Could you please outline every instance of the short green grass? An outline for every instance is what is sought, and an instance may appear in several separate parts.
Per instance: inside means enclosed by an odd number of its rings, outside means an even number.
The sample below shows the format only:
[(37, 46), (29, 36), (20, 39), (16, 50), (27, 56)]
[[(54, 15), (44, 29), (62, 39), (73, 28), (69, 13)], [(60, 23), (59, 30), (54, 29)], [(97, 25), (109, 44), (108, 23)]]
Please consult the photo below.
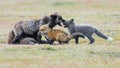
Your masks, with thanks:
[[(0, 28), (0, 68), (119, 68), (120, 66), (120, 39), (120, 12), (119, 14), (120, 8), (120, 1), (118, 0), (102, 0), (98, 1), (94, 0), (87, 0), (83, 1), (75, 0), (5, 0), (0, 2)], [(84, 39), (80, 39), (79, 42), (80, 42), (78, 45), (74, 44), (74, 40), (71, 40), (69, 44), (59, 45), (50, 45), (46, 44), (34, 45), (9, 45), (5, 44), (8, 32), (13, 28), (14, 24), (20, 21), (26, 20), (39, 19), (46, 15), (49, 15), (55, 12), (57, 12), (62, 15), (64, 19), (68, 20), (72, 18), (75, 20), (76, 24), (90, 24), (94, 26), (107, 35), (112, 37), (115, 41), (109, 42), (107, 41), (98, 37), (99, 36), (94, 35), (96, 41), (94, 44), (88, 45), (89, 41), (89, 40)], [(68, 32), (67, 28), (63, 28), (58, 26), (54, 28), (59, 28), (64, 30), (64, 31)]]
[(119, 46), (114, 45), (116, 46), (106, 44), (100, 45), (89, 45), (83, 44), (77, 45), (72, 44), (68, 45), (56, 45), (58, 46), (52, 45), (35, 45), (31, 46), (25, 45), (12, 45), (4, 46), (6, 45), (1, 45), (0, 54), (1, 54), (0, 63), (0, 67), (7, 68), (7, 67), (14, 68), (18, 67), (19, 68), (26, 68), (38, 67), (36, 68), (42, 67), (49, 68), (47, 67), (53, 68), (60, 67), (65, 68), (63, 67), (69, 68), (67, 67), (74, 68), (80, 68), (78, 67), (86, 68), (90, 67), (91, 68), (119, 68), (120, 59), (120, 51)]

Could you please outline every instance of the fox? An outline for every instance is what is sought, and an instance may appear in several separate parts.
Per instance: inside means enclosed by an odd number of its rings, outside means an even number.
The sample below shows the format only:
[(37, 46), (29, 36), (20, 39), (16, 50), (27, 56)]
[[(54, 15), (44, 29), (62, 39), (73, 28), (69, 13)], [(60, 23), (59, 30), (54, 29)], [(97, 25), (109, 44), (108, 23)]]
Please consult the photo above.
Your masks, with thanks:
[[(60, 23), (65, 21), (62, 17), (61, 15), (55, 13), (53, 14), (49, 15), (51, 16), (46, 16), (41, 19), (37, 20), (26, 21), (22, 21), (15, 24), (12, 30), (13, 34), (14, 32), (14, 37), (11, 38), (9, 35), (7, 39), (8, 39), (8, 42), (6, 43), (11, 42), (13, 44), (15, 44), (17, 41), (18, 43), (18, 41), (22, 36), (22, 35), (26, 34), (24, 35), (29, 36), (33, 38), (39, 42), (39, 43), (43, 43), (42, 39), (41, 41), (42, 36), (39, 35), (39, 37), (37, 34), (39, 30), (39, 28), (41, 25), (48, 24), (49, 22), (49, 27), (52, 28), (56, 26), (56, 25), (60, 25)], [(10, 39), (12, 40), (9, 40)]]
[(19, 44), (20, 44), (33, 45), (38, 44), (38, 43), (34, 38), (28, 37), (24, 37), (20, 39)]
[[(109, 41), (113, 41), (113, 38), (107, 36), (100, 31), (96, 28), (92, 26), (85, 24), (87, 25), (80, 25), (76, 26), (74, 22), (74, 19), (69, 19), (71, 20), (68, 20), (62, 23), (62, 24), (65, 28), (69, 28), (68, 29), (71, 35), (72, 34), (76, 32), (82, 33), (85, 37), (83, 38), (88, 38), (90, 40), (89, 44), (91, 44), (95, 42), (95, 40), (93, 36), (94, 33), (98, 35), (100, 37)], [(79, 37), (80, 36), (76, 36), (75, 39), (75, 43), (78, 44), (79, 42), (78, 43)]]
[[(14, 44), (24, 44), (31, 45), (38, 44), (38, 43), (35, 39), (24, 35), (25, 36), (23, 36)], [(12, 41), (9, 41), (13, 39), (15, 35), (14, 35), (13, 31), (10, 31), (8, 35), (9, 39), (8, 38), (6, 42), (9, 44), (12, 44)]]
[(58, 41), (60, 45), (61, 44), (65, 44), (69, 43), (70, 40), (77, 35), (78, 37), (78, 35), (82, 36), (84, 34), (79, 33), (75, 33), (71, 35), (70, 35), (63, 31), (58, 29), (52, 29), (47, 26), (49, 25), (42, 25), (39, 29), (39, 33), (38, 31), (39, 34), (37, 35), (43, 35), (47, 37), (49, 42), (49, 44), (53, 44), (54, 41)]

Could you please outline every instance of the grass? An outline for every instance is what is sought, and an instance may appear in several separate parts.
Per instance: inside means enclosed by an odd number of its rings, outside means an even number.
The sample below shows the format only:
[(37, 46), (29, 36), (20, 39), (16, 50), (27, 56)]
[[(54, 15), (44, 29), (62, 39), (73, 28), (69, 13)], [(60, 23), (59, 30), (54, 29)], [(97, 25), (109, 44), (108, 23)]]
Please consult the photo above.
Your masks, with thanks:
[[(120, 66), (120, 44), (119, 46), (120, 42), (119, 43), (120, 37), (120, 12), (119, 14), (120, 8), (120, 1), (118, 0), (102, 0), (98, 1), (94, 0), (89, 1), (89, 0), (82, 1), (74, 0), (59, 0), (58, 2), (51, 0), (45, 1), (47, 0), (5, 0), (1, 2), (0, 3), (0, 29), (0, 56), (1, 54), (0, 61), (0, 68), (50, 68), (119, 68)], [(71, 40), (69, 44), (63, 45), (48, 45), (44, 44), (36, 45), (9, 45), (5, 44), (8, 32), (11, 30), (15, 23), (20, 22), (18, 21), (26, 20), (39, 19), (46, 15), (49, 15), (55, 12), (57, 12), (63, 16), (63, 18), (67, 20), (73, 18), (75, 19), (76, 24), (90, 24), (96, 27), (101, 31), (107, 35), (113, 37), (114, 41), (110, 42), (108, 42), (102, 39), (95, 35), (94, 36), (96, 40), (94, 44), (90, 45), (88, 45), (89, 40), (84, 39), (80, 39), (80, 44), (76, 45), (74, 44), (74, 40)], [(64, 29), (67, 33), (68, 31), (69, 30), (57, 26), (56, 28)]]
[[(63, 67), (61, 68), (68, 67), (74, 67), (74, 68), (78, 67), (86, 68), (91, 67), (91, 68), (95, 67), (99, 68), (103, 67), (104, 68), (108, 68), (108, 67), (112, 68), (116, 67), (115, 68), (119, 67), (120, 59), (120, 53), (119, 46), (114, 47), (111, 45), (105, 45), (107, 44), (101, 45), (84, 45), (83, 47), (83, 44), (79, 45), (75, 45), (74, 44), (70, 45), (58, 46), (40, 45), (28, 46), (23, 45), (19, 46), (7, 46), (1, 45), (2, 48), (1, 48), (0, 52), (1, 56), (0, 61), (1, 67), (6, 67), (7, 65), (12, 68), (16, 68), (16, 66), (20, 66), (18, 68), (30, 67), (33, 68), (30, 66), (41, 67), (46, 67), (44, 68), (51, 67), (55, 68), (58, 67)], [(6, 64), (6, 66), (3, 65)]]

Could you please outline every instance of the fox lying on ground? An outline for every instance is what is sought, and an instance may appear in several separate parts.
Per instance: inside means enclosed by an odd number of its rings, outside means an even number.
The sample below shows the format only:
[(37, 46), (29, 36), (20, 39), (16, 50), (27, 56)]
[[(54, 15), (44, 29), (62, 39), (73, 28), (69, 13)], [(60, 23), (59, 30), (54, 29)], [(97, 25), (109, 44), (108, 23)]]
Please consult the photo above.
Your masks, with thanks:
[[(109, 41), (110, 41), (114, 40), (112, 38), (105, 35), (97, 29), (95, 27), (88, 25), (84, 25), (76, 26), (74, 22), (74, 19), (70, 19), (72, 20), (69, 20), (65, 22), (63, 22), (64, 27), (67, 27), (71, 35), (72, 34), (76, 32), (82, 33), (83, 35), (87, 37), (90, 41), (89, 45), (90, 44), (92, 44), (95, 40), (92, 35), (95, 33), (100, 37)], [(75, 39), (75, 43), (78, 44), (79, 36), (76, 36)]]
[(65, 32), (61, 30), (57, 29), (52, 29), (47, 26), (49, 25), (42, 25), (39, 29), (38, 35), (42, 35), (41, 34), (48, 38), (49, 44), (53, 44), (54, 41), (58, 41), (60, 45), (61, 44), (64, 43), (68, 43), (71, 39), (77, 35), (78, 37), (78, 35), (82, 36), (84, 34), (79, 33), (75, 33), (71, 35), (69, 35)]
[(38, 44), (38, 42), (33, 38), (27, 37), (23, 37), (25, 38), (21, 38), (19, 42), (19, 44), (23, 44), (32, 45)]

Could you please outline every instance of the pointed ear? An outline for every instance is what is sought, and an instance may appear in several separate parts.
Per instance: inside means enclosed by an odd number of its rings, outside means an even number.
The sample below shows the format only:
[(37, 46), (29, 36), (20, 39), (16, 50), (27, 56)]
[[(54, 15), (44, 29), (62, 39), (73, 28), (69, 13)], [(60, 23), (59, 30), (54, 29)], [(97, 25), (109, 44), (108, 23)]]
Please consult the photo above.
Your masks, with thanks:
[(71, 21), (74, 21), (74, 19), (71, 19)]
[(51, 18), (55, 16), (54, 15), (50, 15)]
[(56, 19), (58, 17), (55, 15), (51, 15), (49, 16), (53, 19)]
[(57, 16), (58, 14), (58, 12), (55, 12), (49, 16), (52, 17), (52, 18)]

